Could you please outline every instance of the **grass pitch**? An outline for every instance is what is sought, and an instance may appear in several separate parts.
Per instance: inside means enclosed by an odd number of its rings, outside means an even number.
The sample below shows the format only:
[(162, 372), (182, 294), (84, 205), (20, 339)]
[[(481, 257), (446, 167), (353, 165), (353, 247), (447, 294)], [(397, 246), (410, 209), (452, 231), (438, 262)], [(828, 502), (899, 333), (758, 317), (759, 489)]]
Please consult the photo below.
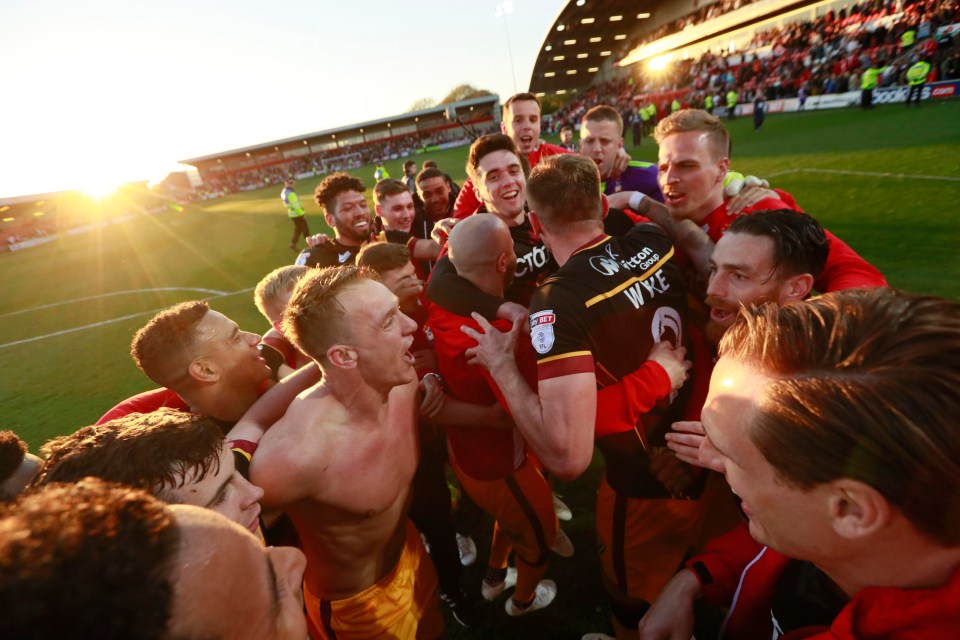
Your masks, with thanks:
[[(118, 400), (154, 386), (136, 369), (128, 354), (130, 338), (155, 311), (180, 301), (204, 298), (247, 330), (262, 331), (268, 326), (252, 304), (252, 288), (265, 273), (294, 259), (287, 245), (293, 229), (279, 200), (279, 186), (131, 220), (19, 252), (0, 254), (5, 294), (0, 303), (0, 368), (3, 372), (0, 427), (14, 429), (35, 449), (47, 439), (91, 423)], [(886, 105), (866, 114), (854, 109), (770, 116), (758, 134), (747, 117), (728, 124), (734, 141), (733, 167), (740, 172), (768, 177), (773, 185), (786, 190), (808, 211), (882, 271), (893, 286), (953, 298), (960, 297), (960, 233), (957, 229), (960, 191), (960, 101), (933, 101), (916, 110)], [(559, 596), (546, 612), (508, 620), (501, 599), (488, 608), (485, 628), (467, 633), (452, 624), (451, 637), (508, 638), (579, 638), (584, 632), (609, 629), (608, 612), (595, 563), (592, 513), (599, 470), (597, 460), (581, 481), (560, 487), (576, 518), (563, 526), (578, 549), (573, 560), (555, 559), (548, 574), (559, 584)], [(419, 162), (430, 157), (458, 181), (463, 181), (466, 146), (414, 158)], [(327, 230), (310, 195), (320, 178), (299, 181), (297, 189), (306, 204), (312, 232)], [(470, 585), (478, 584), (490, 537), (479, 537), (480, 560), (468, 573)], [(640, 147), (628, 149), (636, 159), (656, 161), (656, 144), (646, 138)], [(373, 166), (353, 172), (371, 187)], [(386, 163), (391, 175), (402, 176), (401, 159)]]

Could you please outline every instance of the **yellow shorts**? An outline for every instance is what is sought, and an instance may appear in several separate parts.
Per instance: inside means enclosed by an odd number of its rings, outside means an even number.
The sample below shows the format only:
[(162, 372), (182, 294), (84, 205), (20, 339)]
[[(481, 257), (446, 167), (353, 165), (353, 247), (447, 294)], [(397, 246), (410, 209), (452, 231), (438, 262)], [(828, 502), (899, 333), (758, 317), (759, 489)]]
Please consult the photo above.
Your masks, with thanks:
[(405, 545), (397, 565), (377, 583), (349, 598), (331, 601), (318, 598), (304, 584), (304, 598), (308, 616), (318, 632), (320, 638), (331, 640), (392, 639), (398, 640), (439, 638), (444, 636), (444, 622), (439, 606), (439, 588), (437, 575), (432, 562), (427, 555), (420, 536), (412, 522), (408, 521)]
[(616, 493), (609, 485), (604, 476), (599, 490), (596, 521), (599, 553), (604, 584), (613, 599), (625, 603), (641, 600), (651, 603), (680, 567), (688, 550), (697, 544), (705, 509), (700, 500), (649, 499), (627, 498)]
[(488, 481), (474, 479), (464, 473), (453, 463), (453, 468), (464, 490), (481, 508), (496, 518), (499, 529), (509, 539), (515, 553), (527, 563), (536, 566), (546, 561), (557, 534), (557, 520), (553, 504), (551, 488), (538, 469), (529, 461), (505, 479)]

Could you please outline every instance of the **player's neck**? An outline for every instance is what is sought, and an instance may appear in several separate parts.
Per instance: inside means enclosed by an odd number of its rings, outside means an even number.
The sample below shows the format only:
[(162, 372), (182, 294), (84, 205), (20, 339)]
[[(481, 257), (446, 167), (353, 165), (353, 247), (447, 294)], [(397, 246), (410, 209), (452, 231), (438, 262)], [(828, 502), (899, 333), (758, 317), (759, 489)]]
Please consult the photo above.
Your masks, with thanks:
[(364, 241), (356, 241), (342, 236), (338, 233), (335, 237), (335, 241), (340, 245), (346, 247), (358, 247), (362, 245)]
[(359, 368), (346, 371), (339, 370), (326, 375), (325, 385), (347, 413), (356, 418), (359, 424), (379, 423), (379, 418), (386, 409), (389, 394), (392, 388), (379, 389), (369, 384), (364, 380)]
[(722, 187), (713, 193), (690, 217), (695, 223), (700, 224), (709, 216), (709, 214), (719, 207), (724, 203), (724, 195)]
[(502, 213), (491, 210), (489, 212), (499, 218), (509, 227), (516, 227), (522, 225), (526, 218), (526, 211), (522, 210), (517, 214), (512, 216), (508, 213)]
[(504, 298), (503, 274), (495, 271), (487, 271), (483, 272), (461, 272), (460, 275), (472, 283), (479, 289), (489, 295), (500, 298)]
[(817, 564), (842, 590), (850, 596), (867, 587), (889, 587), (909, 589), (928, 589), (940, 587), (946, 583), (955, 571), (960, 570), (960, 548), (943, 546), (921, 536), (911, 536), (907, 539), (897, 536), (884, 541), (862, 547), (863, 553), (840, 559), (833, 563), (828, 560)]
[(562, 267), (574, 253), (595, 239), (603, 233), (602, 227), (585, 224), (572, 225), (563, 235), (550, 235), (550, 250), (558, 265)]
[(210, 386), (178, 392), (194, 413), (200, 413), (225, 422), (236, 422), (242, 417), (258, 398), (257, 389), (237, 389), (215, 384)]

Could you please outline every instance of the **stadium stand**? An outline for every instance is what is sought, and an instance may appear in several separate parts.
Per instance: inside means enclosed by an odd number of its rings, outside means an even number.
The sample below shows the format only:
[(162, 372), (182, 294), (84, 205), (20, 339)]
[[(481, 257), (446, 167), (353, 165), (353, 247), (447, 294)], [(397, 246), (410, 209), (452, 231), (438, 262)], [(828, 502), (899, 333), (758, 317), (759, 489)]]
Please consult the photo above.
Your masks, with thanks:
[[(960, 73), (960, 50), (956, 41), (960, 12), (957, 2), (938, 0), (898, 3), (879, 3), (868, 0), (834, 10), (833, 3), (816, 3), (828, 9), (815, 20), (806, 20), (807, 11), (785, 19), (771, 19), (771, 26), (761, 23), (739, 49), (707, 50), (697, 57), (686, 57), (683, 48), (675, 52), (679, 56), (657, 73), (636, 63), (595, 71), (593, 83), (577, 91), (567, 103), (546, 119), (551, 130), (578, 123), (585, 110), (598, 104), (610, 104), (625, 112), (642, 104), (655, 104), (660, 119), (670, 112), (670, 102), (676, 97), (684, 106), (703, 107), (707, 95), (720, 97), (733, 87), (738, 93), (738, 104), (749, 104), (758, 94), (769, 100), (796, 98), (802, 90), (806, 96), (840, 94), (859, 90), (862, 71), (875, 63), (887, 68), (879, 86), (905, 85), (905, 72), (916, 55), (930, 56), (934, 68), (928, 81), (956, 79)], [(700, 23), (700, 16), (714, 17), (743, 8), (749, 3), (721, 3), (708, 7), (655, 28), (651, 34), (634, 38), (637, 50)], [(530, 84), (541, 89), (556, 85), (536, 76), (538, 70), (545, 68), (544, 58), (553, 58), (546, 44)], [(923, 36), (907, 51), (900, 42), (905, 31), (915, 29)], [(555, 94), (568, 94), (568, 89), (556, 89)], [(715, 46), (722, 44), (718, 38), (709, 43)], [(632, 52), (619, 63), (629, 62)]]
[(499, 96), (489, 95), (418, 111), (345, 126), (187, 160), (180, 163), (196, 167), (203, 182), (195, 196), (205, 200), (238, 191), (250, 190), (281, 183), (287, 177), (310, 177), (355, 168), (383, 159), (397, 159), (435, 149), (468, 144), (474, 136), (499, 129)]

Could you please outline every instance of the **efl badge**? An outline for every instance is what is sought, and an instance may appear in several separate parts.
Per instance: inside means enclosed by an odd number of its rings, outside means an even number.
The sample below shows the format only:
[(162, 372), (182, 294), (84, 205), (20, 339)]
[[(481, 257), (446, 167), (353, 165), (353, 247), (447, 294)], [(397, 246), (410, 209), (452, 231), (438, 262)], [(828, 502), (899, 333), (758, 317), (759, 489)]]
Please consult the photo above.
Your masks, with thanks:
[(554, 344), (555, 338), (553, 328), (556, 318), (553, 310), (544, 310), (530, 316), (531, 338), (532, 344), (537, 353), (542, 354), (548, 353)]

